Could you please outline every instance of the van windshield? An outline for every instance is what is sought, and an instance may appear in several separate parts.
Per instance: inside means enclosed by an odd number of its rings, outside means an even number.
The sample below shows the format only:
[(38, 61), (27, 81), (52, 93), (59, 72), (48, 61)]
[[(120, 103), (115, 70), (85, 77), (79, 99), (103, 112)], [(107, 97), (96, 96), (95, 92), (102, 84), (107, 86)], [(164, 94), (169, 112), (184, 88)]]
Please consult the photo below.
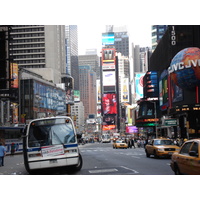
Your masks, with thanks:
[(73, 127), (71, 122), (67, 122), (69, 123), (43, 123), (45, 124), (37, 123), (32, 123), (30, 127), (28, 138), (28, 146), (31, 147), (38, 147), (52, 145), (64, 144), (75, 143), (75, 135)]

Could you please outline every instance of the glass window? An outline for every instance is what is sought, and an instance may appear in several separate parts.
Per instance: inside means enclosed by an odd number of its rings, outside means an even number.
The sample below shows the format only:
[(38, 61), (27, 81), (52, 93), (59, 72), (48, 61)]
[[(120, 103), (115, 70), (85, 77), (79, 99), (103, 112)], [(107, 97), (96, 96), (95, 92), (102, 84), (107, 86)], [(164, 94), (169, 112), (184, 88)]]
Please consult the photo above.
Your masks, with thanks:
[(198, 143), (194, 142), (193, 147), (192, 145), (191, 151), (194, 151), (198, 154), (196, 155), (200, 154), (198, 152)]
[(31, 147), (36, 147), (52, 145), (63, 144), (75, 143), (75, 136), (73, 127), (71, 123), (68, 123), (64, 124), (57, 124), (47, 125), (35, 126), (31, 126), (30, 129), (28, 140), (28, 146)]
[(192, 144), (192, 142), (187, 142), (189, 143), (185, 143), (181, 149), (180, 152), (180, 154), (184, 154), (189, 155), (189, 150)]

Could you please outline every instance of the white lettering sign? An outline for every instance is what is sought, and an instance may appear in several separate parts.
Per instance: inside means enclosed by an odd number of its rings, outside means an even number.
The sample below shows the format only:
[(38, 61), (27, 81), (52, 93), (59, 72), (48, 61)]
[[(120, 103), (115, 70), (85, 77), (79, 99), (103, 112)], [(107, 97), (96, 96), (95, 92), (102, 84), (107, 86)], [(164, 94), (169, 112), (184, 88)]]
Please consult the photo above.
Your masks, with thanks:
[(63, 145), (58, 145), (54, 146), (42, 147), (42, 149), (41, 149), (43, 157), (52, 156), (63, 155), (64, 153)]

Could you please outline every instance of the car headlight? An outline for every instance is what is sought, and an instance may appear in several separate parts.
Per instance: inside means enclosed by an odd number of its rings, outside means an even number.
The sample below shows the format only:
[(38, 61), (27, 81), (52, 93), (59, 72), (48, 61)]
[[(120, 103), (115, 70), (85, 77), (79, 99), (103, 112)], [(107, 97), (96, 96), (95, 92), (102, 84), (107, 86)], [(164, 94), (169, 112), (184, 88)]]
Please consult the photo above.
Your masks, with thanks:
[(160, 148), (159, 147), (158, 151), (164, 151), (164, 149)]

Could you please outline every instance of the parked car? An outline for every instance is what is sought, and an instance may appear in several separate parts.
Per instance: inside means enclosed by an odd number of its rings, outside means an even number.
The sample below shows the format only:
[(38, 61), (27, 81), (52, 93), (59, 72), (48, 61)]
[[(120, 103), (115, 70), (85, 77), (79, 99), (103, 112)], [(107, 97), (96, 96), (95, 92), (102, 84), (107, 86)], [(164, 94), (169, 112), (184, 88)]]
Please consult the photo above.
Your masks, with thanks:
[(177, 175), (181, 174), (196, 175), (200, 175), (200, 153), (199, 155), (200, 149), (200, 139), (193, 139), (185, 142), (181, 147), (180, 151), (176, 153), (173, 154), (171, 158), (171, 162), (170, 165), (172, 169)]
[(151, 156), (149, 155), (154, 155), (155, 158), (157, 158), (161, 156), (165, 156), (169, 157), (175, 152), (179, 151), (179, 149), (181, 148), (174, 144), (172, 140), (165, 138), (157, 138), (155, 139), (150, 140), (150, 141), (145, 147), (146, 156), (149, 157)]
[(115, 140), (117, 141), (113, 142), (113, 148), (117, 148), (115, 149), (120, 148), (126, 148), (127, 150), (128, 146), (126, 142), (125, 144), (125, 141), (121, 140)]

